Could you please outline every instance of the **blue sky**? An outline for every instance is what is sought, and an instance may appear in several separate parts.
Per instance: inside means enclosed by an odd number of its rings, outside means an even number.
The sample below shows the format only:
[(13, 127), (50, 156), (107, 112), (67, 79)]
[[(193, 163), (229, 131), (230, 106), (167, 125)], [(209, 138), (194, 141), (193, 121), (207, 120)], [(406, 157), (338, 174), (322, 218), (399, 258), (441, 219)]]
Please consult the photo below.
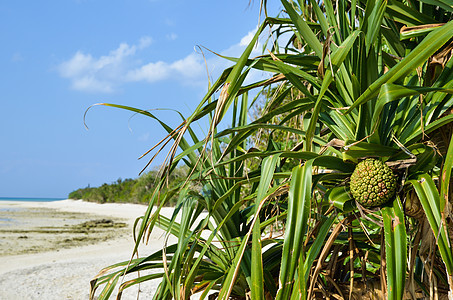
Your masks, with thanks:
[[(149, 110), (161, 108), (177, 109), (187, 116), (199, 102), (206, 90), (208, 82), (203, 57), (193, 48), (199, 44), (219, 53), (235, 56), (239, 55), (259, 22), (259, 1), (255, 0), (249, 5), (248, 0), (218, 1), (174, 1), (154, 0), (112, 1), (98, 0), (56, 0), (52, 1), (3, 1), (0, 5), (0, 67), (1, 107), (0, 114), (0, 197), (66, 197), (70, 191), (89, 185), (94, 186), (115, 181), (119, 178), (135, 178), (147, 161), (136, 159), (166, 135), (155, 121), (120, 110), (106, 107), (94, 107), (88, 112), (86, 120), (90, 130), (85, 129), (83, 122), (84, 112), (90, 105), (101, 102), (121, 104)], [(228, 63), (205, 51), (209, 71), (213, 81)], [(171, 125), (175, 125), (180, 121), (174, 112), (167, 111), (154, 111)], [(275, 13), (279, 8), (275, 0), (270, 10)]]

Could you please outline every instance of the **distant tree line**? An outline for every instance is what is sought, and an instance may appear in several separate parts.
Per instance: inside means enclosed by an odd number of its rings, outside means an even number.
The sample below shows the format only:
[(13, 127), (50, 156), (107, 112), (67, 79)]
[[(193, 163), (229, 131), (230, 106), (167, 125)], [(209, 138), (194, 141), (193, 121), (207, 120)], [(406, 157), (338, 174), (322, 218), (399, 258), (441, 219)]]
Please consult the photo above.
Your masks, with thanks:
[[(127, 179), (123, 180), (120, 178), (116, 181), (109, 184), (105, 183), (98, 187), (87, 187), (78, 189), (72, 192), (68, 196), (68, 198), (77, 200), (82, 199), (86, 201), (102, 203), (124, 202), (133, 203), (148, 203), (149, 200), (159, 181), (159, 169), (155, 169), (148, 172), (135, 179)], [(167, 187), (160, 191), (164, 193), (166, 189), (170, 189), (184, 182), (187, 178), (187, 170), (183, 167), (178, 167), (172, 174)], [(176, 193), (171, 200), (166, 205), (174, 205), (177, 201), (178, 196)]]

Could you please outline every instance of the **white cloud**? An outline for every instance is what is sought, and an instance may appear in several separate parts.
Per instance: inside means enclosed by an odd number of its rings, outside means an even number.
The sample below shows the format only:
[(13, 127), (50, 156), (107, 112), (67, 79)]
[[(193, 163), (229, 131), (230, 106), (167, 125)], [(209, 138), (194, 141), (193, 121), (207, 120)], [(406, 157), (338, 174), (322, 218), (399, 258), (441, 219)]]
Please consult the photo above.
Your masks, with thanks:
[(127, 73), (126, 78), (129, 81), (143, 81), (154, 82), (168, 78), (170, 74), (168, 64), (161, 61), (153, 63), (149, 63), (140, 67), (136, 69), (131, 70)]
[(124, 80), (121, 75), (129, 63), (128, 59), (132, 57), (136, 54), (137, 50), (141, 50), (151, 45), (152, 41), (151, 37), (142, 37), (137, 45), (130, 46), (126, 43), (121, 43), (118, 48), (111, 51), (106, 55), (95, 58), (90, 54), (86, 54), (79, 51), (70, 59), (60, 64), (57, 69), (61, 76), (71, 80), (71, 85), (73, 89), (83, 91), (108, 93), (114, 91), (114, 87)]
[(74, 89), (84, 91), (91, 92), (95, 92), (110, 93), (114, 91), (113, 87), (111, 82), (107, 81), (102, 81), (92, 76), (84, 76), (82, 77), (73, 79), (72, 86)]
[(171, 78), (185, 82), (192, 80), (196, 80), (200, 78), (204, 69), (202, 58), (197, 53), (192, 53), (184, 58), (171, 63), (167, 63), (162, 61), (152, 62), (135, 69), (131, 70), (127, 73), (126, 78), (129, 81), (146, 81), (151, 83)]
[(253, 30), (248, 32), (248, 34), (242, 38), (239, 44), (239, 46), (243, 46), (245, 47), (249, 45), (249, 44), (252, 40), (257, 30), (257, 28), (256, 28)]
[[(233, 45), (227, 49), (223, 52), (226, 55), (237, 57), (239, 57), (247, 46), (249, 45), (253, 38), (258, 28), (254, 28), (256, 29), (250, 31), (242, 38), (238, 44)], [(251, 57), (263, 54), (261, 52), (262, 44), (259, 38), (255, 46), (252, 51), (251, 56)]]
[(166, 37), (167, 39), (172, 41), (177, 39), (178, 37), (178, 35), (174, 33), (169, 33), (171, 34), (167, 34)]
[(90, 55), (86, 55), (78, 51), (70, 60), (62, 63), (58, 68), (61, 76), (67, 78), (76, 77), (91, 69), (91, 65), (93, 64), (93, 59)]
[[(239, 57), (252, 40), (258, 28), (254, 28), (256, 29), (250, 31), (241, 39), (239, 43), (233, 45), (221, 52), (221, 54), (226, 56), (233, 57)], [(221, 75), (216, 73), (223, 70), (233, 63), (217, 56), (208, 60), (208, 66), (214, 70), (214, 77)], [(261, 80), (265, 79), (270, 77), (268, 73), (264, 73), (261, 71), (252, 69), (248, 74), (245, 80), (244, 84), (249, 84)], [(262, 40), (266, 38), (266, 34), (262, 34), (258, 40), (251, 53), (249, 57), (254, 57), (262, 55), (262, 50), (263, 44)]]
[[(123, 84), (129, 82), (144, 82), (154, 83), (165, 80), (172, 80), (186, 85), (207, 86), (205, 60), (201, 54), (194, 51), (181, 59), (170, 61), (164, 61), (160, 60), (148, 62), (141, 62), (139, 51), (151, 46), (154, 41), (149, 37), (142, 37), (135, 46), (123, 42), (117, 48), (102, 56), (96, 58), (81, 51), (76, 52), (72, 58), (61, 63), (57, 68), (59, 75), (71, 81), (71, 87), (76, 90), (90, 92), (110, 93), (115, 91)], [(233, 45), (220, 53), (225, 55), (238, 57), (250, 42), (257, 29), (255, 29), (242, 38), (239, 43)], [(219, 75), (221, 71), (233, 63), (214, 55), (209, 55), (207, 62), (208, 68), (214, 78)], [(252, 53), (252, 57), (261, 53), (258, 45)]]
[(194, 52), (184, 58), (180, 60), (176, 61), (170, 65), (170, 68), (183, 76), (184, 78), (189, 79), (195, 77), (199, 78), (202, 75), (204, 67), (201, 55), (197, 54)]
[(145, 36), (147, 37), (142, 37), (139, 42), (139, 48), (140, 50), (145, 48), (151, 45), (153, 41), (151, 37)]

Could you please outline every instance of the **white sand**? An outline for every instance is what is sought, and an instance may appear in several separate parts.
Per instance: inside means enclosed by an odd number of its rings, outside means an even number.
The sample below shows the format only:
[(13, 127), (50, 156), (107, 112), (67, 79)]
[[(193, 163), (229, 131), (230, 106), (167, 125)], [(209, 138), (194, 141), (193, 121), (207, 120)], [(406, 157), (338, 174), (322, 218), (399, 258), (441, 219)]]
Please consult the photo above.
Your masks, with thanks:
[[(29, 299), (89, 299), (89, 281), (103, 268), (118, 262), (125, 261), (130, 259), (134, 244), (131, 228), (130, 237), (98, 243), (99, 244), (55, 251), (32, 254), (4, 256), (0, 257), (1, 261), (0, 276), (0, 300)], [(142, 216), (145, 212), (147, 207), (143, 205), (129, 204), (100, 204), (70, 200), (51, 202), (12, 202), (0, 201), (0, 207), (10, 206), (25, 208), (35, 207), (48, 208), (66, 211), (96, 214), (101, 216), (123, 218), (131, 227), (137, 217)], [(140, 249), (141, 256), (149, 254), (161, 249), (163, 242), (163, 236), (162, 231), (154, 231), (148, 245), (143, 245)], [(158, 282), (151, 282), (141, 286), (140, 299), (150, 299), (155, 292)], [(129, 288), (123, 294), (122, 299), (137, 299), (137, 288)], [(173, 209), (164, 207), (163, 214), (170, 217)], [(112, 295), (111, 299), (115, 299), (115, 295)]]

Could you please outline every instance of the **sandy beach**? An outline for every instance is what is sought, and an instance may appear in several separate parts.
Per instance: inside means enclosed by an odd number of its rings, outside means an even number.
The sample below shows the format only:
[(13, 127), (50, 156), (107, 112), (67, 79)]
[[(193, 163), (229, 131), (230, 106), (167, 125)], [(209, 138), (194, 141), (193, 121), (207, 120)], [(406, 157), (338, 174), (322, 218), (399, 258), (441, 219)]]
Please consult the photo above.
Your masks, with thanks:
[[(99, 204), (86, 202), (79, 200), (64, 200), (49, 202), (28, 202), (0, 201), (0, 258), (2, 262), (0, 270), (0, 300), (27, 299), (89, 299), (90, 280), (103, 268), (118, 262), (129, 260), (134, 246), (132, 227), (136, 218), (143, 215), (147, 207), (143, 205), (129, 204)], [(148, 245), (144, 245), (139, 249), (141, 256), (158, 251), (163, 244), (163, 231), (154, 231)], [(158, 281), (140, 285), (140, 299), (149, 299), (155, 292)], [(124, 291), (122, 299), (137, 299), (138, 288), (131, 288)], [(163, 214), (171, 216), (173, 208), (164, 208)]]

